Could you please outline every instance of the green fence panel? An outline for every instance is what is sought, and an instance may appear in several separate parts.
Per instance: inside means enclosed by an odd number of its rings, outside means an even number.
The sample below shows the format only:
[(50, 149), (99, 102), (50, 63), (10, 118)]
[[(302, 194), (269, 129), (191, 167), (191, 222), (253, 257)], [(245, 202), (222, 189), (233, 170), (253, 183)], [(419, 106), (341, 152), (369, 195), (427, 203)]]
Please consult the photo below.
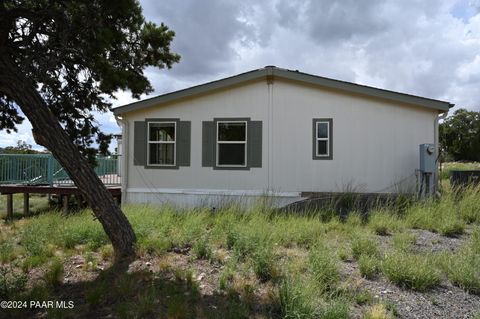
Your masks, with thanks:
[[(73, 184), (67, 172), (53, 156), (49, 154), (0, 154), (0, 184), (23, 184), (36, 185)], [(94, 170), (101, 180), (106, 184), (116, 185), (120, 184), (120, 180), (118, 168), (118, 156), (109, 156), (105, 157), (98, 157), (96, 160), (97, 164)]]

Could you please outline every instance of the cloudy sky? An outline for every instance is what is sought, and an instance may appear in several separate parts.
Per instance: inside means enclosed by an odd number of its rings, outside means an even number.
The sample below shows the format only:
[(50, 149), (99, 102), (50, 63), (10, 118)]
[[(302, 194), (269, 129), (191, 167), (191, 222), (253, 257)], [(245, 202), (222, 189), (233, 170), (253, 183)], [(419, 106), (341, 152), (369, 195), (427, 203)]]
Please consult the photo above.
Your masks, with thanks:
[[(267, 0), (263, 1), (243, 0), (181, 0), (141, 0), (146, 18), (157, 23), (164, 22), (177, 33), (172, 48), (182, 56), (181, 62), (169, 70), (147, 69), (146, 73), (155, 88), (153, 96), (269, 65), (273, 65), (352, 82), (449, 101), (467, 109), (480, 110), (480, 0), (404, 0), (370, 1), (346, 0), (337, 1), (317, 0)], [(24, 123), (17, 134), (7, 134), (0, 131), (0, 147), (14, 144), (18, 139), (34, 144), (29, 123)], [(107, 132), (120, 132), (111, 113), (97, 115), (97, 120)], [(133, 101), (128, 92), (119, 92), (115, 105), (121, 105)]]

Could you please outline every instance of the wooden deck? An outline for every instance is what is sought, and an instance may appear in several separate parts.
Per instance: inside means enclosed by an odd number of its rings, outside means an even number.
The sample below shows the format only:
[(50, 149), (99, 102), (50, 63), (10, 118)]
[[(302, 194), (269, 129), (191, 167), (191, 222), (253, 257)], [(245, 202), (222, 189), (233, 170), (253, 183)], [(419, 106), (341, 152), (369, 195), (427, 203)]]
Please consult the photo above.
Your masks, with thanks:
[[(13, 194), (24, 194), (24, 199), (23, 212), (25, 216), (29, 216), (29, 194), (51, 194), (60, 196), (62, 200), (63, 210), (66, 214), (68, 210), (69, 197), (73, 195), (81, 196), (80, 190), (76, 186), (56, 185), (51, 186), (49, 185), (31, 185), (9, 184), (0, 185), (0, 194), (7, 196), (7, 203), (6, 207), (7, 215), (7, 219), (13, 219)], [(118, 203), (120, 202), (121, 192), (121, 187), (117, 185), (114, 186), (106, 185), (107, 188), (117, 202)]]

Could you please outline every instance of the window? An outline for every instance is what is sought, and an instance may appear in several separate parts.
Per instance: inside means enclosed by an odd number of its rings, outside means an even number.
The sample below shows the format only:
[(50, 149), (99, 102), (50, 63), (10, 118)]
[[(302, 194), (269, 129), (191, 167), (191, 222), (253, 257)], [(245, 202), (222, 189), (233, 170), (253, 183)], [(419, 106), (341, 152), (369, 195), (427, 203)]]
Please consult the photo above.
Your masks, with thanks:
[(246, 167), (247, 157), (247, 121), (217, 121), (217, 136), (216, 159), (218, 167)]
[(147, 153), (148, 165), (155, 166), (175, 166), (176, 156), (176, 122), (148, 122), (148, 136), (147, 138), (148, 142)]
[(314, 119), (313, 122), (313, 158), (316, 159), (332, 159), (332, 119)]

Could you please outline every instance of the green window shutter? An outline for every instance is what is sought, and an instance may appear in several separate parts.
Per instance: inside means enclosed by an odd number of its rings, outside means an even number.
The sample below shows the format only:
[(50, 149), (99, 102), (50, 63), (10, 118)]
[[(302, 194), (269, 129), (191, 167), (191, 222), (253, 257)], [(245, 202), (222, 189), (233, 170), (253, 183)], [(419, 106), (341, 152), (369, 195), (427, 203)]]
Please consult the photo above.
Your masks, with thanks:
[(248, 124), (247, 151), (248, 149), (248, 167), (262, 167), (262, 121), (249, 121)]
[(216, 139), (215, 134), (216, 130), (213, 121), (203, 121), (202, 124), (202, 167), (211, 167), (215, 166), (215, 155)]
[(146, 165), (146, 156), (147, 150), (146, 152), (147, 143), (146, 138), (147, 134), (146, 129), (146, 122), (142, 121), (135, 121), (134, 124), (134, 157), (133, 159), (134, 165), (139, 165), (143, 166)]
[(191, 121), (178, 121), (177, 124), (177, 133), (176, 140), (177, 138), (176, 149), (176, 166), (190, 166), (190, 161), (191, 139)]

